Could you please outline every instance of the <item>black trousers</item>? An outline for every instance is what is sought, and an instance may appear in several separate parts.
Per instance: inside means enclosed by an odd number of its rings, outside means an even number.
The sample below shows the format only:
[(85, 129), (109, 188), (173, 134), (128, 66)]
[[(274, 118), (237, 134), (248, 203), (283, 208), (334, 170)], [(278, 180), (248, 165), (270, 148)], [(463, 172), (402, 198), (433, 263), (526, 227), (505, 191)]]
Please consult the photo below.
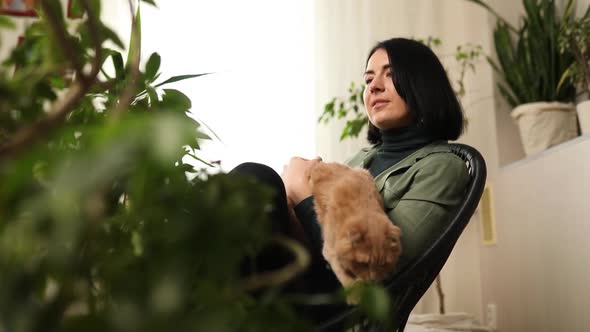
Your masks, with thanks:
[[(280, 175), (267, 165), (249, 162), (237, 166), (229, 173), (248, 176), (270, 187), (274, 190), (274, 195), (272, 199), (272, 209), (269, 214), (272, 230), (276, 234), (281, 234), (287, 236), (292, 236), (289, 232), (290, 218), (285, 187)], [(301, 277), (299, 282), (305, 284), (305, 292), (318, 293), (330, 292), (338, 289), (340, 285), (333, 273), (329, 268), (320, 251), (310, 253), (312, 260), (309, 268)], [(257, 267), (262, 270), (269, 269), (273, 269), (283, 266), (294, 258), (284, 248), (277, 246), (264, 251), (257, 260)], [(312, 248), (318, 247), (311, 245)]]
[(274, 171), (271, 167), (263, 164), (249, 162), (238, 165), (230, 171), (230, 174), (239, 174), (244, 176), (248, 176), (269, 187), (275, 192), (272, 201), (272, 209), (270, 212), (270, 218), (273, 232), (279, 234), (288, 235), (289, 223), (290, 223), (289, 214), (286, 191), (284, 184), (279, 174)]
[[(270, 213), (272, 231), (290, 237), (289, 230), (290, 218), (285, 187), (280, 175), (267, 165), (255, 163), (245, 163), (237, 166), (229, 173), (248, 176), (274, 189), (274, 194), (272, 202), (273, 207)], [(310, 266), (305, 272), (283, 288), (283, 292), (301, 294), (320, 294), (333, 293), (339, 290), (341, 286), (320, 252), (309, 252), (312, 259)], [(299, 316), (319, 326), (331, 317), (335, 317), (343, 311), (343, 304), (322, 305), (294, 304), (294, 308)], [(284, 247), (276, 245), (265, 249), (256, 258), (256, 270), (261, 271), (278, 269), (292, 261), (294, 257)], [(336, 326), (329, 331), (341, 331), (341, 326)], [(248, 274), (254, 272), (247, 268), (243, 272)]]

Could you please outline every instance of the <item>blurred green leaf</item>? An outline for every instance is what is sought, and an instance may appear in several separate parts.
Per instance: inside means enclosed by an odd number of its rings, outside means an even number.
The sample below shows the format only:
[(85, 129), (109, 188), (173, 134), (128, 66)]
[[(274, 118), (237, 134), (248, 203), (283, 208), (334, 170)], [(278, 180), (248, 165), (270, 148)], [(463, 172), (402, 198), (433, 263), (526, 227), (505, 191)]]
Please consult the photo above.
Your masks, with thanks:
[(164, 85), (167, 84), (176, 82), (192, 78), (194, 78), (206, 75), (213, 74), (211, 73), (204, 73), (202, 74), (184, 75), (174, 76), (162, 82), (155, 85), (154, 87), (159, 87)]
[(126, 64), (128, 66), (133, 63), (133, 59), (140, 57), (141, 47), (141, 23), (140, 6), (138, 2), (138, 4), (135, 16), (132, 22), (131, 29), (129, 46)]
[(147, 3), (155, 7), (157, 7), (157, 5), (155, 1), (156, 0), (142, 0), (142, 1)]
[(113, 51), (111, 54), (111, 57), (116, 74), (116, 77), (120, 80), (124, 79), (126, 75), (124, 67), (123, 59), (121, 53)]
[(164, 93), (162, 97), (161, 106), (167, 109), (170, 109), (186, 111), (192, 107), (192, 104), (190, 100), (186, 95), (179, 91), (175, 89), (163, 89)]
[(115, 45), (121, 49), (125, 49), (125, 46), (119, 37), (113, 30), (108, 27), (104, 25), (102, 25), (101, 33), (103, 37), (104, 35), (105, 40), (109, 40), (113, 42)]
[(148, 82), (153, 82), (154, 79), (160, 68), (161, 58), (159, 54), (157, 53), (152, 53), (146, 64), (145, 71), (145, 77)]

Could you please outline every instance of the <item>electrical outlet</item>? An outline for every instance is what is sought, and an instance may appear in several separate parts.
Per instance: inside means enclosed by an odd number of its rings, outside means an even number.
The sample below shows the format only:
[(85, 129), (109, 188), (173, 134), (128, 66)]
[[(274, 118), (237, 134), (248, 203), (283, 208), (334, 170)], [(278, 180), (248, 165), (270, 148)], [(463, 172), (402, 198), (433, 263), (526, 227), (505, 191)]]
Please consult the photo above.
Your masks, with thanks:
[(495, 330), (497, 329), (497, 309), (496, 304), (490, 303), (491, 304), (487, 304), (486, 315), (486, 320), (487, 326)]

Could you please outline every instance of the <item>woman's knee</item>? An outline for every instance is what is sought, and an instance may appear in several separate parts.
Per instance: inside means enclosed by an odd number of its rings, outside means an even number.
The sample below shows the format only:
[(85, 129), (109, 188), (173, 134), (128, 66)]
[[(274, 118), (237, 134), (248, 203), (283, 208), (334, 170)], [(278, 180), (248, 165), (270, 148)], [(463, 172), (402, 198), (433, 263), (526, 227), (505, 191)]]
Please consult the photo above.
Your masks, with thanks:
[(262, 183), (270, 186), (282, 192), (284, 191), (284, 184), (279, 174), (273, 169), (267, 165), (251, 162), (247, 162), (238, 165), (229, 172), (229, 174), (238, 174), (252, 178)]
[(288, 206), (285, 187), (283, 182), (279, 174), (275, 170), (268, 166), (263, 164), (251, 162), (247, 162), (239, 165), (230, 171), (230, 174), (237, 174), (249, 177), (264, 185), (266, 185), (272, 189), (274, 193), (272, 200), (272, 208), (270, 215), (274, 230), (284, 233), (288, 226), (289, 218)]

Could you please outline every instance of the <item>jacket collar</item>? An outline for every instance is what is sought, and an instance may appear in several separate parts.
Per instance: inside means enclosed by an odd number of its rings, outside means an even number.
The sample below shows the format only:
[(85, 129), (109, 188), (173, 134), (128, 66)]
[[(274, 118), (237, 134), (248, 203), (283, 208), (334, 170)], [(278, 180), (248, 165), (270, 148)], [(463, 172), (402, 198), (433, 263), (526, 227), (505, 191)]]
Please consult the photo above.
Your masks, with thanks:
[[(402, 170), (408, 169), (418, 161), (433, 153), (448, 152), (449, 148), (446, 141), (438, 140), (440, 141), (435, 141), (419, 149), (389, 168), (385, 170), (375, 177), (375, 182), (379, 191), (381, 191), (388, 177), (393, 174)], [(364, 155), (361, 155), (362, 161), (360, 166), (366, 169), (375, 156), (377, 149), (376, 147), (372, 147), (363, 149)]]

